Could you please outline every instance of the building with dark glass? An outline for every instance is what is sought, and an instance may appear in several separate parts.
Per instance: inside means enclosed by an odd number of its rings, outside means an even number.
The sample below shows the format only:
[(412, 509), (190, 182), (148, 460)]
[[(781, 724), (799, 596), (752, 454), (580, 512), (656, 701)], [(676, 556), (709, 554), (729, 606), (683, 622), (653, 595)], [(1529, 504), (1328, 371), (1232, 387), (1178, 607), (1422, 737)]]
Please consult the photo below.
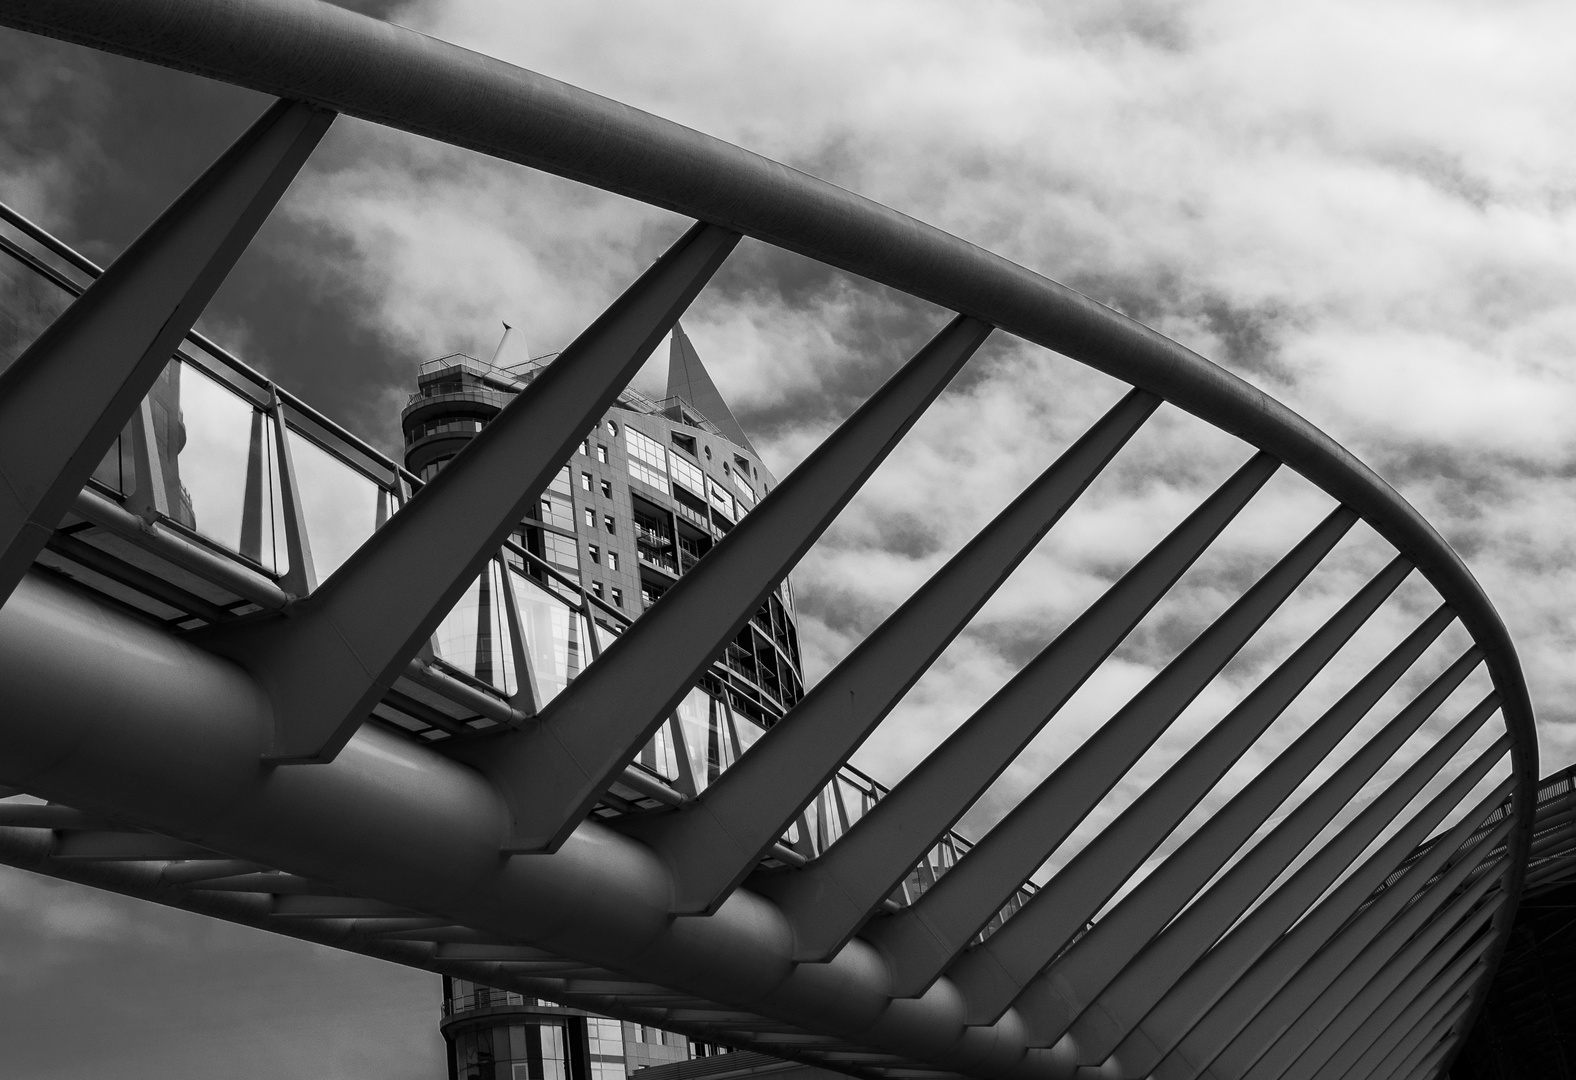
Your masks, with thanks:
[[(571, 456), (504, 550), (505, 563), (480, 577), (440, 627), (429, 657), (447, 676), (512, 693), (516, 700), (540, 708), (567, 684), (606, 642), (656, 601), (773, 488), (776, 483), (718, 391), (682, 328), (671, 339), (666, 397), (656, 402), (626, 389)], [(632, 1070), (714, 1054), (720, 1048), (675, 1034), (444, 976), (443, 1026), (451, 1080), (623, 1080)], [(791, 585), (785, 580), (646, 748), (635, 767), (691, 797), (707, 786), (804, 695)], [(417, 389), (402, 412), (406, 467), (423, 482), (432, 478), (553, 359), (512, 358), (519, 336), (510, 328), (488, 362), (459, 353), (421, 364)], [(516, 605), (531, 655), (518, 666), (502, 643), (511, 639), (505, 624), (509, 600)], [(793, 835), (812, 855), (810, 824)], [(617, 784), (611, 798), (639, 794)]]
[(1540, 781), (1533, 835), (1524, 888), (1505, 953), (1486, 992), (1484, 1004), (1450, 1071), (1451, 1080), (1571, 1080), (1576, 1076), (1576, 766), (1569, 766)]
[(447, 1046), (448, 1076), (455, 1080), (622, 1080), (636, 1069), (682, 1062), (716, 1053), (718, 1047), (692, 1041), (680, 1034), (599, 1016), (545, 1001), (445, 976), (442, 1030)]

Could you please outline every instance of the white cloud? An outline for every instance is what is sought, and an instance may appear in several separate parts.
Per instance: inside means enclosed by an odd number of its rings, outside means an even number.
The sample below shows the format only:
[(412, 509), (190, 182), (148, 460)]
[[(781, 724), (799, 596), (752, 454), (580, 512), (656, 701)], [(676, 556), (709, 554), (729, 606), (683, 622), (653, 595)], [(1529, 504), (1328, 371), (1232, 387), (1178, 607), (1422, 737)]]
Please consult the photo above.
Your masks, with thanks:
[[(401, 10), (397, 21), (670, 117), (842, 183), (1062, 279), (1170, 333), (1274, 393), (1370, 461), (1462, 548), (1516, 629), (1545, 723), (1545, 768), (1576, 754), (1563, 649), (1572, 638), (1569, 552), (1560, 531), (1571, 448), (1564, 421), (1576, 403), (1566, 356), (1576, 336), (1571, 169), (1576, 152), (1564, 122), (1576, 82), (1552, 42), (1573, 18), (1557, 5), (1338, 4), (1299, 12), (1222, 1), (1116, 5), (877, 3), (764, 9), (710, 2), (660, 9), (603, 4), (429, 3)], [(563, 344), (683, 226), (671, 215), (405, 136), (356, 129), (336, 168), (313, 176), (290, 211), (353, 240), (335, 273), (369, 281), (369, 315), (432, 354), (489, 336), (497, 317), (520, 318), (537, 353)], [(825, 671), (1121, 393), (1112, 381), (1009, 341), (997, 341), (936, 405), (819, 544), (798, 574), (810, 673)], [(1247, 455), (1244, 447), (1164, 411), (1021, 569), (859, 758), (892, 776), (971, 709)], [(944, 318), (873, 287), (746, 245), (689, 317), (691, 335), (779, 475), (788, 470)], [(1312, 524), (1316, 498), (1265, 494), (1265, 506), (1302, 506), (1302, 516), (1266, 512), (1222, 542), (1221, 565), (1265, 564)], [(1243, 580), (1184, 584), (1173, 604), (1181, 610), (1202, 602), (1216, 611)], [(1541, 567), (1539, 588), (1516, 585), (1532, 561)]]

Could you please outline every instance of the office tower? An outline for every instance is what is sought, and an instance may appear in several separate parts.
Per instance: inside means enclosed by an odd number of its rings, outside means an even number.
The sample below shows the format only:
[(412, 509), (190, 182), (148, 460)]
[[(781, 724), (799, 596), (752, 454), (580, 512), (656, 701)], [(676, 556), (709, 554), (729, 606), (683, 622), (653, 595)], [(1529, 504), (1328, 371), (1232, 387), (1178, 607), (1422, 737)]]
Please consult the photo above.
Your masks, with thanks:
[[(626, 389), (572, 454), (505, 548), (505, 561), (482, 575), (438, 629), (429, 656), (446, 674), (512, 693), (529, 708), (545, 705), (616, 635), (699, 561), (776, 483), (724, 401), (681, 327), (671, 335), (666, 397), (656, 402)], [(445, 975), (443, 1021), (451, 1080), (623, 1080), (629, 1071), (718, 1051), (709, 1044)], [(693, 797), (804, 695), (791, 586), (784, 581), (638, 758), (636, 773), (608, 794), (615, 803), (639, 796), (641, 775)], [(511, 355), (524, 349), (517, 330), (508, 329), (489, 361), (455, 353), (420, 365), (417, 391), (402, 412), (407, 469), (428, 481), (553, 360)], [(505, 645), (511, 599), (528, 646), (523, 673)], [(810, 844), (808, 827), (792, 838)]]

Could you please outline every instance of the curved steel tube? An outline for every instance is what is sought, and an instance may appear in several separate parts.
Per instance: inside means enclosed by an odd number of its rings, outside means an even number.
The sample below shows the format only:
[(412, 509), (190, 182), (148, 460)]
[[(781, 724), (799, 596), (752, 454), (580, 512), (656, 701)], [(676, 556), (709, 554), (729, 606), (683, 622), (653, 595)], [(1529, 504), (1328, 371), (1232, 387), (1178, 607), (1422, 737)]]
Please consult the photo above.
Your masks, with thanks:
[[(856, 938), (828, 963), (794, 965), (792, 933), (775, 905), (741, 889), (704, 920), (669, 918), (670, 870), (643, 845), (589, 821), (553, 856), (498, 862), (510, 818), (496, 790), (473, 770), (363, 729), (333, 764), (260, 773), (256, 764), (271, 730), (270, 706), (252, 679), (229, 662), (174, 640), (141, 642), (142, 627), (31, 578), (0, 613), (0, 684), (15, 704), (0, 733), (7, 779), (86, 809), (115, 810), (140, 823), (309, 876), (355, 884), (367, 893), (516, 936), (525, 914), (538, 941), (568, 955), (741, 1004), (810, 1029), (975, 1075), (1063, 1075), (1070, 1063), (1032, 1046), (1012, 1009), (992, 1026), (967, 1026), (964, 1002), (945, 978), (915, 1000), (889, 998), (885, 965), (872, 947)], [(1282, 461), (1367, 521), (1427, 578), (1482, 650), (1511, 736), (1514, 786), (1507, 883), (1484, 973), (1492, 974), (1520, 894), (1536, 787), (1536, 744), (1530, 699), (1507, 630), (1466, 566), (1410, 505), (1350, 454), (1291, 410), (1173, 341), (1053, 281), (900, 213), (727, 143), (551, 79), (410, 31), (310, 0), (254, 0), (217, 6), (204, 0), (94, 0), (65, 5), (49, 0), (6, 0), (1, 23), (302, 101), (547, 171), (743, 233), (981, 320), (1149, 391)], [(140, 642), (158, 675), (112, 667), (85, 679), (62, 668), (50, 701), (35, 693), (38, 674), (102, 643), (104, 633)], [(167, 755), (121, 746), (124, 731), (105, 717), (134, 708)], [(120, 783), (83, 785), (80, 771), (88, 760)], [(80, 722), (56, 724), (63, 692)], [(1480, 1004), (1485, 978), (1468, 995), (1467, 1023)], [(726, 968), (699, 958), (729, 955)]]
[(1417, 511), (1360, 461), (1292, 410), (1175, 341), (1052, 280), (862, 196), (692, 129), (513, 65), (315, 0), (255, 0), (218, 9), (203, 0), (101, 0), (64, 5), (47, 0), (11, 0), (0, 12), (3, 24), (323, 107), (565, 177), (743, 233), (976, 318), (1131, 383), (1268, 452), (1362, 516), (1424, 573), (1486, 652), (1488, 665), (1505, 698), (1506, 721), (1517, 736), (1517, 815), (1529, 821), (1537, 774), (1532, 707), (1508, 631), (1467, 567)]

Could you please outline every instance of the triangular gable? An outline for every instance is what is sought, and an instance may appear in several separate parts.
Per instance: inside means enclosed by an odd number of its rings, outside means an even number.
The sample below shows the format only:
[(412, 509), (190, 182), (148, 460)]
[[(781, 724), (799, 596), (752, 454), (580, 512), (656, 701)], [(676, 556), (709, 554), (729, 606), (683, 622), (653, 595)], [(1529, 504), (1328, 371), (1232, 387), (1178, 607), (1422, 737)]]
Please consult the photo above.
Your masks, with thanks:
[(751, 443), (708, 374), (692, 343), (676, 323), (672, 333), (666, 396), (680, 398), (711, 422), (725, 437), (759, 457)]

